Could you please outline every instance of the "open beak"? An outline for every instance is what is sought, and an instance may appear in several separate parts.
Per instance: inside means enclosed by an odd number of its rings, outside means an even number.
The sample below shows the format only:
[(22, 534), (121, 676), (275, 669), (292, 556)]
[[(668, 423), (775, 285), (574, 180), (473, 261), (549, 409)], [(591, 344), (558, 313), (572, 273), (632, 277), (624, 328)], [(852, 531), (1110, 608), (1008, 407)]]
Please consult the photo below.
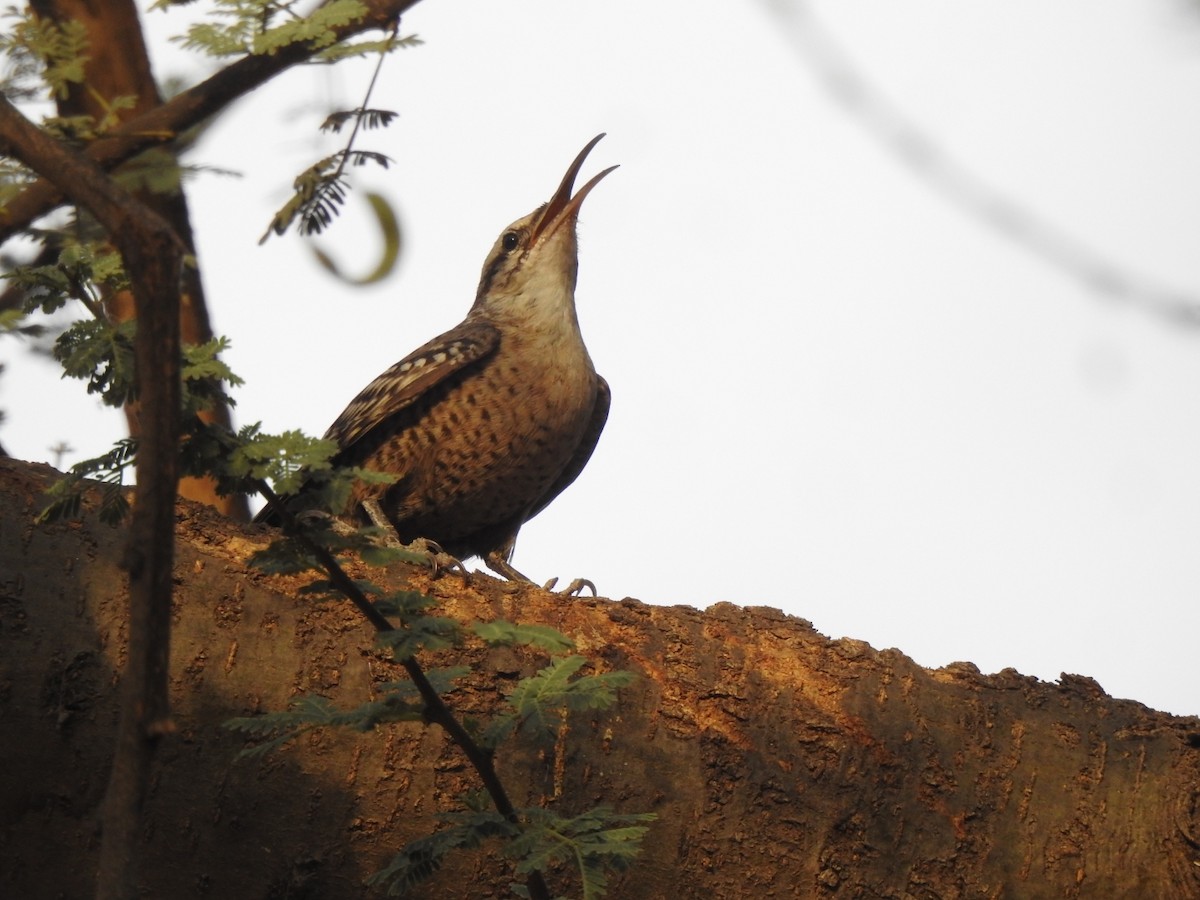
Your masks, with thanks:
[(545, 207), (542, 215), (534, 225), (531, 244), (536, 243), (547, 238), (563, 223), (575, 221), (583, 201), (592, 189), (608, 174), (619, 167), (614, 165), (602, 171), (593, 177), (572, 197), (572, 191), (575, 180), (588, 154), (606, 134), (602, 133), (595, 137), (587, 144), (570, 165), (557, 190)]

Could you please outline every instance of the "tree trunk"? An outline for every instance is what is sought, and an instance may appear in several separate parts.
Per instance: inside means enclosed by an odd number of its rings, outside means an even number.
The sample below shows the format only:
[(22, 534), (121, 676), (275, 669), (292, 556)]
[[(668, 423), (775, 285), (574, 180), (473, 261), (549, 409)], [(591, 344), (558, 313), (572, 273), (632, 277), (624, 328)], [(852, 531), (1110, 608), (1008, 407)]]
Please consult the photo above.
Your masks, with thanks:
[[(1010, 671), (985, 677), (969, 664), (925, 670), (899, 653), (822, 637), (805, 622), (763, 607), (651, 607), (634, 600), (564, 599), (530, 587), (514, 591), (486, 576), (437, 579), (400, 567), (375, 580), (410, 583), (439, 597), (444, 613), (461, 619), (500, 618), (552, 625), (570, 635), (599, 669), (626, 668), (642, 676), (605, 715), (573, 717), (554, 747), (502, 746), (498, 766), (518, 805), (545, 804), (567, 813), (600, 804), (658, 813), (637, 863), (609, 891), (619, 898), (851, 897), (856, 898), (1183, 898), (1200, 896), (1200, 723), (1107, 697), (1091, 679), (1071, 675), (1052, 685)], [(374, 634), (350, 605), (297, 596), (297, 580), (249, 571), (244, 558), (271, 536), (267, 528), (239, 526), (194, 503), (179, 503), (171, 701), (179, 730), (160, 747), (142, 842), (143, 897), (242, 899), (382, 896), (362, 883), (407, 840), (437, 827), (434, 816), (475, 784), (462, 759), (439, 731), (415, 724), (386, 726), (371, 734), (317, 731), (260, 760), (234, 761), (243, 739), (220, 726), (230, 717), (283, 708), (296, 694), (311, 691), (348, 708), (370, 698), (375, 685), (401, 675), (373, 646)], [(0, 896), (30, 898), (88, 896), (95, 878), (96, 822), (112, 751), (117, 705), (115, 677), (126, 651), (126, 580), (118, 564), (124, 536), (86, 512), (84, 522), (43, 526), (32, 522), (53, 470), (0, 459)], [(475, 648), (430, 663), (466, 662), (483, 669), (449, 701), (482, 717), (515, 680), (545, 663), (535, 653)], [(416, 897), (457, 899), (506, 896), (511, 875), (493, 847), (455, 856)]]
[[(76, 21), (86, 26), (89, 50), (84, 83), (70, 85), (66, 96), (55, 99), (59, 116), (89, 115), (99, 122), (105, 114), (105, 105), (117, 97), (133, 97), (133, 104), (118, 117), (122, 123), (161, 107), (162, 101), (152, 71), (134, 0), (107, 0), (99, 5), (93, 0), (33, 0), (31, 5), (40, 17), (61, 22)], [(179, 321), (182, 343), (197, 346), (214, 338), (199, 268), (195, 263), (182, 268)], [(188, 204), (181, 178), (175, 190), (133, 189), (132, 195), (167, 221), (193, 260), (196, 252)], [(219, 495), (215, 479), (186, 476), (179, 480), (178, 495), (210, 505), (226, 515), (245, 522), (250, 518), (247, 497), (241, 494)], [(132, 290), (105, 292), (104, 305), (111, 320), (122, 323), (137, 317)], [(234, 431), (230, 408), (222, 402), (198, 414), (202, 420)], [(143, 416), (138, 402), (125, 405), (127, 426), (132, 437), (141, 437)], [(37, 261), (43, 265), (57, 260), (57, 248), (49, 248), (48, 259)]]

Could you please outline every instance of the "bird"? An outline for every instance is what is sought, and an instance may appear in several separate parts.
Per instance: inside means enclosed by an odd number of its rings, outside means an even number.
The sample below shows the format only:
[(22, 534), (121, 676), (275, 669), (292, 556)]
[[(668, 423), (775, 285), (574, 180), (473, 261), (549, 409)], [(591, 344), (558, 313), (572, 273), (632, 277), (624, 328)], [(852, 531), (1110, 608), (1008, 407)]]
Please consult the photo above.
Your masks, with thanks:
[[(333, 465), (361, 467), (394, 476), (392, 484), (356, 480), (344, 509), (325, 510), (342, 521), (390, 528), (401, 544), (428, 547), (457, 561), (477, 557), (507, 580), (529, 582), (510, 562), (519, 530), (576, 480), (591, 457), (608, 418), (611, 396), (607, 382), (596, 371), (581, 334), (574, 301), (578, 269), (577, 221), (583, 200), (617, 165), (601, 170), (573, 194), (575, 181), (589, 153), (604, 136), (591, 139), (571, 163), (551, 199), (503, 230), (485, 260), (473, 305), (461, 323), (423, 345), (380, 374), (353, 399), (324, 434), (338, 446)], [(270, 505), (259, 519), (280, 524)], [(590, 583), (578, 578), (566, 591), (574, 591)]]

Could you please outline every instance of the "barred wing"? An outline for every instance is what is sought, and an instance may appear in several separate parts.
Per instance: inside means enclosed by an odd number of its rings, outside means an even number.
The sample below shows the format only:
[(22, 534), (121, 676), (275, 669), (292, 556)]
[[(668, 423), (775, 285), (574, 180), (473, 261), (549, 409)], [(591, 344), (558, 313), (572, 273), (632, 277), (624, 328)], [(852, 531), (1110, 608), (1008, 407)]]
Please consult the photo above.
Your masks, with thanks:
[(327, 430), (324, 438), (336, 441), (341, 449), (345, 450), (380, 425), (421, 398), (430, 389), (493, 353), (499, 342), (499, 331), (491, 325), (480, 322), (464, 322), (455, 328), (435, 338), (381, 374), (361, 391)]

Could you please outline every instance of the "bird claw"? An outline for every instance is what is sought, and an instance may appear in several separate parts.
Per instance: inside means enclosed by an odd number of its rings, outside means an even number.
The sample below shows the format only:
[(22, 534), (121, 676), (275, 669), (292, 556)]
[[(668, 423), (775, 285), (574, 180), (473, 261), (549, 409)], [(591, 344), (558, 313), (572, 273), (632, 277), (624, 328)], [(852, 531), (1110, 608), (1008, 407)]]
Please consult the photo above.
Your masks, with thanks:
[[(494, 551), (483, 557), (485, 564), (495, 572), (513, 583), (537, 584), (517, 570), (498, 552)], [(577, 578), (561, 591), (554, 592), (564, 596), (577, 596), (585, 586), (591, 589), (593, 596), (599, 596), (594, 583), (587, 579)], [(556, 577), (551, 579), (542, 586), (544, 590), (552, 592), (558, 581)]]
[(584, 588), (589, 588), (594, 596), (598, 596), (598, 592), (595, 585), (591, 580), (583, 578), (577, 578), (571, 581), (566, 587), (559, 591), (553, 591), (559, 579), (554, 576), (543, 585), (543, 589), (549, 592), (553, 592), (563, 596), (582, 596), (582, 592)]
[(381, 541), (387, 547), (403, 550), (420, 558), (419, 560), (429, 567), (434, 578), (443, 572), (458, 571), (465, 580), (469, 581), (470, 573), (459, 559), (447, 553), (434, 541), (424, 538), (417, 538), (407, 544), (401, 540), (394, 526), (384, 513), (377, 500), (364, 500), (361, 505), (372, 524), (382, 531)]
[[(400, 542), (397, 536), (395, 546), (422, 557), (431, 570), (433, 576), (437, 577), (440, 573), (457, 571), (466, 581), (470, 581), (470, 573), (459, 559), (444, 551), (439, 544), (431, 540), (423, 538), (418, 538), (406, 545)], [(392, 534), (396, 535), (393, 528)]]

